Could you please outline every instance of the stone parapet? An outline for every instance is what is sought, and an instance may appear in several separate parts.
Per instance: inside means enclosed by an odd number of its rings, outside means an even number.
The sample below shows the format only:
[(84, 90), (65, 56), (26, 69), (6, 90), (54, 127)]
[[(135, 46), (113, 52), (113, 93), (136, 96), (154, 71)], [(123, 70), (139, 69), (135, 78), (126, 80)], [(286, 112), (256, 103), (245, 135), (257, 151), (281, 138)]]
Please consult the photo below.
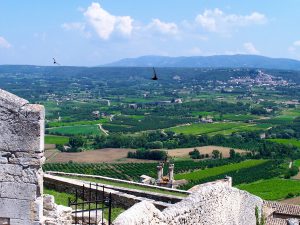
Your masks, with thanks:
[[(107, 197), (111, 193), (113, 201), (112, 202), (113, 206), (120, 207), (127, 209), (131, 207), (135, 204), (145, 200), (152, 202), (158, 209), (163, 209), (171, 205), (169, 202), (178, 202), (185, 198), (174, 196), (161, 194), (159, 193), (151, 193), (135, 190), (125, 188), (121, 188), (115, 189), (111, 186), (105, 185), (105, 189), (104, 196)], [(75, 194), (76, 190), (79, 191), (79, 196), (84, 184), (86, 188), (86, 191), (89, 190), (89, 182), (73, 179), (45, 174), (44, 182), (46, 187), (59, 191), (68, 193)], [(96, 189), (93, 184), (91, 188), (92, 192), (92, 197), (94, 197)], [(99, 193), (102, 194), (102, 189), (98, 188), (99, 194), (98, 192), (98, 196), (102, 196)]]

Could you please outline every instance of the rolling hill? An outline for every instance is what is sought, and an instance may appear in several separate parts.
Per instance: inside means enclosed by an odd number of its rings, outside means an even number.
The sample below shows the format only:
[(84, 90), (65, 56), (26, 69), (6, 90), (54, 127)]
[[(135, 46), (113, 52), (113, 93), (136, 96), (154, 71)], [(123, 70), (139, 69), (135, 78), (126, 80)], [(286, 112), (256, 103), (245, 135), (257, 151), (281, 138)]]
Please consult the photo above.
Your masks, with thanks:
[(279, 69), (292, 70), (300, 70), (300, 61), (295, 60), (291, 59), (281, 58), (271, 58), (263, 56), (253, 55), (217, 55), (213, 56), (203, 56), (181, 57), (154, 56), (143, 56), (136, 58), (128, 58), (122, 59), (118, 61), (104, 65), (104, 66), (109, 67), (153, 67), (151, 66), (160, 67), (196, 67), (229, 68), (238, 68), (242, 67), (253, 68)]

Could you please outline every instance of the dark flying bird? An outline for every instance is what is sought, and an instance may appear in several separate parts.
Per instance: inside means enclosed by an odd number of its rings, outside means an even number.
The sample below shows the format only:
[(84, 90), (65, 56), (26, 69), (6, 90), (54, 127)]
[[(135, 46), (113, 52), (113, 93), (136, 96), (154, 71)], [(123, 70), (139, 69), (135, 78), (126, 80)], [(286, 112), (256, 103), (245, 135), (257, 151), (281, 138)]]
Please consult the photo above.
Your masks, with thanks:
[(158, 80), (156, 72), (153, 66), (153, 75), (152, 80)]
[(53, 59), (53, 64), (60, 65), (58, 62), (57, 63), (54, 57)]

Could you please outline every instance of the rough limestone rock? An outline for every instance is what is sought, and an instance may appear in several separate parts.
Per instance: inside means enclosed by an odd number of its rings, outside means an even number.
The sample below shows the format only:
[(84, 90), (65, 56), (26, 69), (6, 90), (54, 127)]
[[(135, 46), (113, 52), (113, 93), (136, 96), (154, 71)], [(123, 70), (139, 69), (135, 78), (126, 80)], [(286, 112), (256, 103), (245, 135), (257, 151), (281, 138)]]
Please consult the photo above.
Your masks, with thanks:
[(43, 201), (42, 197), (43, 183), (43, 173), (41, 167), (44, 161), (44, 119), (45, 115), (43, 106), (30, 104), (25, 100), (0, 89), (0, 222), (4, 224), (17, 225), (22, 225), (41, 224), (43, 216)]
[(71, 225), (72, 223), (72, 208), (68, 207), (62, 206), (55, 204), (54, 197), (50, 195), (44, 195), (43, 201), (44, 207), (43, 213), (45, 217), (44, 220), (44, 224), (47, 225)]
[(255, 208), (258, 207), (260, 211), (264, 201), (258, 197), (232, 187), (230, 182), (226, 181), (219, 181), (217, 182), (208, 183), (194, 187), (194, 192), (188, 197), (180, 202), (173, 205), (160, 212), (155, 207), (152, 203), (148, 202), (139, 203), (123, 213), (114, 221), (114, 225), (185, 225), (210, 225), (214, 224), (227, 225), (256, 225)]
[(299, 225), (299, 220), (295, 218), (296, 219), (292, 218), (294, 219), (288, 219), (287, 221), (287, 225)]
[(136, 204), (126, 211), (119, 215), (117, 219), (114, 221), (114, 225), (134, 225), (136, 224), (143, 225), (166, 224), (160, 222), (163, 218), (162, 212), (157, 209), (151, 202), (147, 201), (143, 201), (141, 202)]

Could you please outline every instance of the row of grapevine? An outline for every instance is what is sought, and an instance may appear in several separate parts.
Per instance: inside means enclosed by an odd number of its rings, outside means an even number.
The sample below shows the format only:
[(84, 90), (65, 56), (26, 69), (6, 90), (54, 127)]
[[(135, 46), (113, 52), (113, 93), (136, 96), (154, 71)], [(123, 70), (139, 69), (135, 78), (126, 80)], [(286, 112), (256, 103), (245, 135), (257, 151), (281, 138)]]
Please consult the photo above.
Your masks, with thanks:
[(202, 179), (196, 180), (192, 180), (188, 183), (180, 187), (181, 189), (186, 190), (187, 190), (196, 185), (216, 180), (225, 178), (225, 176), (229, 176), (233, 178), (233, 185), (236, 185), (244, 183), (249, 183), (264, 179), (268, 179), (279, 176), (283, 173), (282, 165), (283, 161), (281, 160), (269, 160), (262, 164), (255, 166), (238, 170), (225, 173), (214, 176), (212, 176)]
[[(152, 177), (156, 177), (157, 168), (156, 170), (157, 163), (118, 163), (113, 164), (101, 163), (48, 163), (43, 166), (45, 171), (58, 171), (70, 173), (75, 173), (95, 175), (106, 176), (108, 177), (138, 181), (140, 176), (144, 174)], [(187, 172), (199, 169), (209, 168), (224, 165), (235, 162), (241, 161), (243, 159), (237, 159), (233, 160), (229, 159), (220, 159), (218, 160), (212, 160), (196, 161), (188, 160), (175, 162), (175, 174), (180, 173)], [(168, 167), (167, 163), (164, 167), (164, 174), (166, 175), (168, 171)]]

